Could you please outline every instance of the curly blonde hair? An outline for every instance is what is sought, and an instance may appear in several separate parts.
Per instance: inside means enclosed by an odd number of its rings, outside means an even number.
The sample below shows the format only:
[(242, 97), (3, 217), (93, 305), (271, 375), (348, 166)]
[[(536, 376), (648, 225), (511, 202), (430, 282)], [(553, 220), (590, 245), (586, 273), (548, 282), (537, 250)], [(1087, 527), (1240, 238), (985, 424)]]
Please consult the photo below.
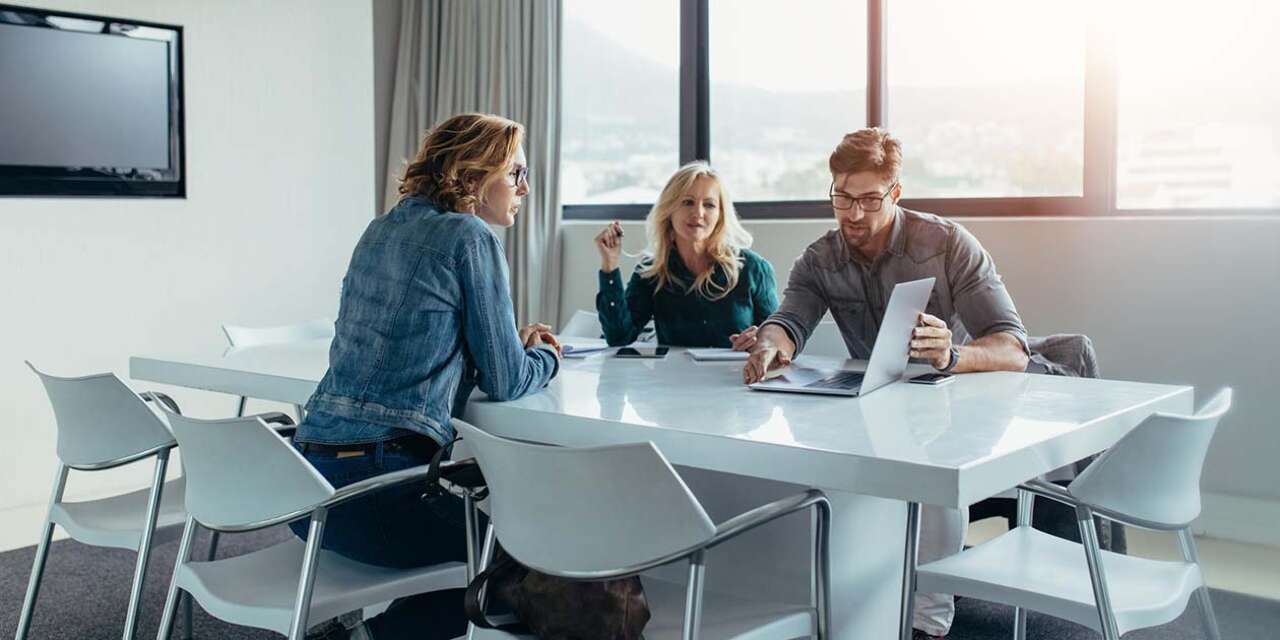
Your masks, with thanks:
[(403, 195), (422, 195), (444, 210), (454, 212), (472, 212), (482, 203), (487, 188), (494, 180), (501, 179), (515, 157), (523, 141), (524, 129), (519, 123), (494, 115), (475, 113), (466, 113), (450, 117), (429, 130), (414, 160), (405, 168), (398, 191)]
[[(641, 272), (643, 278), (656, 278), (655, 292), (661, 290), (672, 282), (688, 291), (694, 291), (710, 300), (720, 300), (736, 287), (743, 263), (742, 250), (751, 247), (753, 236), (741, 226), (731, 199), (719, 175), (705, 162), (693, 162), (683, 166), (672, 175), (646, 219), (646, 229), (648, 237), (647, 256)], [(701, 177), (711, 178), (718, 188), (721, 214), (709, 240), (708, 251), (713, 262), (725, 272), (726, 282), (722, 285), (713, 280), (714, 268), (696, 276), (693, 283), (684, 283), (672, 273), (669, 263), (670, 257), (675, 248), (675, 235), (671, 220), (682, 196)]]

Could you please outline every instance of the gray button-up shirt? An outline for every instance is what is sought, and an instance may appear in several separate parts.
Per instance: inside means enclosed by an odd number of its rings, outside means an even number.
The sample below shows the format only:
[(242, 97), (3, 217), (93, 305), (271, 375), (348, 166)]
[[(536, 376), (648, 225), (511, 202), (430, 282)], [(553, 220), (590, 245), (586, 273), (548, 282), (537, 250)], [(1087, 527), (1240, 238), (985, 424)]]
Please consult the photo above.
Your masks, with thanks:
[(856, 252), (850, 249), (837, 228), (811, 244), (793, 266), (780, 309), (765, 321), (784, 327), (800, 351), (826, 311), (830, 310), (852, 357), (869, 359), (894, 284), (935, 276), (936, 280), (926, 311), (947, 322), (956, 344), (1002, 331), (1016, 336), (1026, 350), (1027, 338), (1024, 326), (989, 254), (972, 234), (953, 221), (896, 207), (889, 246), (874, 262), (866, 263)]

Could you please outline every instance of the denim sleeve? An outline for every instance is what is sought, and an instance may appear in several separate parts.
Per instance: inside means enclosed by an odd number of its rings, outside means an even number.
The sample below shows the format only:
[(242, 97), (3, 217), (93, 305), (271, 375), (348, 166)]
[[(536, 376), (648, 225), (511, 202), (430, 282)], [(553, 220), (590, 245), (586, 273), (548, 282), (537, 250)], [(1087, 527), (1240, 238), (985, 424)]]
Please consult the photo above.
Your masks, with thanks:
[(460, 284), (463, 289), (464, 307), (463, 311), (464, 335), (468, 350), (474, 360), (479, 388), (495, 401), (512, 400), (536, 391), (546, 385), (558, 372), (559, 362), (552, 351), (541, 348), (523, 348), (515, 324), (505, 257), (498, 238), (489, 232), (466, 248), (460, 266)]
[(946, 255), (946, 270), (955, 309), (966, 329), (975, 339), (1000, 332), (1010, 333), (1021, 342), (1023, 349), (1027, 352), (1027, 333), (1012, 300), (990, 256), (975, 237), (966, 230), (957, 226)]
[(638, 266), (624, 292), (621, 282), (620, 270), (616, 269), (609, 273), (598, 272), (599, 290), (596, 300), (597, 313), (607, 342), (610, 346), (628, 345), (636, 340), (653, 315), (653, 290), (648, 280), (641, 276)]
[(776, 284), (776, 276), (771, 264), (762, 258), (758, 262), (758, 267), (753, 274), (755, 278), (752, 293), (752, 325), (761, 326), (766, 320), (778, 310), (779, 306)]
[(785, 329), (796, 346), (796, 354), (801, 353), (808, 338), (828, 309), (828, 303), (816, 278), (813, 251), (809, 250), (794, 262), (779, 310), (766, 319), (766, 324), (777, 324)]

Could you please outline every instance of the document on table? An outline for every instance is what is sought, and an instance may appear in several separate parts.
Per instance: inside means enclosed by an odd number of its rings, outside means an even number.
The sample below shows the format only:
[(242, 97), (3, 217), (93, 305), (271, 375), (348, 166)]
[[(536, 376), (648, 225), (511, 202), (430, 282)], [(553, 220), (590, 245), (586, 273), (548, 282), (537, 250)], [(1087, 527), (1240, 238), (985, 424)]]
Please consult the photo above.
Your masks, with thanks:
[(736, 351), (726, 348), (696, 348), (687, 350), (689, 354), (695, 361), (744, 361), (748, 359), (750, 355), (747, 351)]
[(605, 339), (599, 338), (567, 337), (562, 337), (561, 340), (564, 356), (570, 358), (584, 358), (594, 353), (602, 352), (610, 348)]

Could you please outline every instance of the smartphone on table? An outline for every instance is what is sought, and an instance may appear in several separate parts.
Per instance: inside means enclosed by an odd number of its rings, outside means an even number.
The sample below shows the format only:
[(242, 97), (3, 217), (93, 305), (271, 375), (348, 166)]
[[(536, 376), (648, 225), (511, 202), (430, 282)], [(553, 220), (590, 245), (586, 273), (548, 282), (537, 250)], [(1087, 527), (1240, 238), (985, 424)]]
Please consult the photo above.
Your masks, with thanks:
[(616, 352), (615, 356), (619, 358), (647, 358), (658, 359), (665, 358), (669, 350), (667, 346), (657, 346), (655, 347), (625, 347), (621, 348)]
[(933, 386), (941, 386), (953, 382), (955, 378), (952, 374), (934, 372), (918, 375), (908, 379), (908, 382), (918, 384)]

